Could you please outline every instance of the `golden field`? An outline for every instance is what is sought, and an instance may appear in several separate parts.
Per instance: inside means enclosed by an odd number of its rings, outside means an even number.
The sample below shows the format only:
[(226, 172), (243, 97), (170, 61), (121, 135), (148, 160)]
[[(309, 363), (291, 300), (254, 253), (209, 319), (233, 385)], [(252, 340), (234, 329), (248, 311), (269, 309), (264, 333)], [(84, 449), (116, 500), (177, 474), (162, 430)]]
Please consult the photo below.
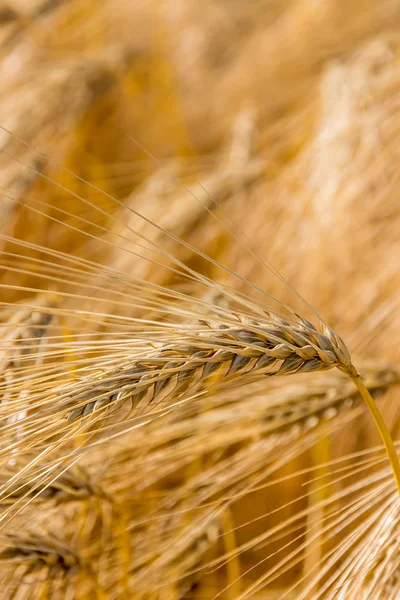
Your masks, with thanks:
[(394, 600), (400, 597), (400, 506), (395, 482), (377, 429), (355, 386), (337, 331), (383, 415), (395, 443), (399, 435), (400, 349), (399, 345), (400, 219), (397, 131), (400, 126), (400, 2), (396, 0), (251, 0), (121, 0), (11, 0), (0, 3), (0, 171), (1, 175), (0, 254), (0, 599), (133, 599)]

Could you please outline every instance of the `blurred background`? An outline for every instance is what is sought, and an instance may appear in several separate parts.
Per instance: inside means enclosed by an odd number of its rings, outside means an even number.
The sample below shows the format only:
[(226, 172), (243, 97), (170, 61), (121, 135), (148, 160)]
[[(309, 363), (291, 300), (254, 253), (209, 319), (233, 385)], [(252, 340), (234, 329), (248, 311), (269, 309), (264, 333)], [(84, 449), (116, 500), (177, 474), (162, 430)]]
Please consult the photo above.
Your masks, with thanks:
[[(58, 280), (50, 289), (68, 290), (56, 252), (63, 252), (186, 292), (184, 281), (97, 238), (116, 234), (124, 247), (125, 204), (304, 314), (304, 308), (292, 291), (261, 262), (269, 261), (342, 337), (376, 384), (388, 365), (399, 364), (400, 206), (399, 200), (400, 68), (400, 4), (399, 0), (120, 0), (11, 0), (0, 2), (0, 208), (1, 296), (4, 306), (35, 297), (50, 284), (21, 267), (21, 257), (51, 260)], [(161, 564), (160, 558), (181, 539), (177, 533), (200, 525), (191, 512), (171, 529), (166, 515), (163, 531), (133, 525), (131, 567), (136, 577), (127, 598), (160, 598), (235, 598), (283, 556), (272, 556), (290, 538), (277, 539), (265, 550), (262, 543), (241, 550), (237, 559), (218, 570), (197, 570), (221, 555), (253, 540), (278, 522), (270, 512), (289, 502), (279, 514), (279, 523), (315, 501), (314, 491), (304, 498), (307, 475), (288, 475), (380, 443), (369, 417), (357, 408), (357, 422), (337, 421), (336, 431), (319, 431), (312, 443), (279, 466), (280, 484), (256, 491), (237, 501), (199, 532), (188, 534), (182, 553)], [(153, 476), (143, 454), (129, 456), (137, 478), (122, 494), (122, 507), (134, 497), (136, 515), (169, 511), (164, 501), (171, 489), (176, 498), (198, 497), (203, 484), (190, 485), (203, 472), (217, 478), (216, 466), (223, 460), (243, 460), (241, 477), (263, 472), (258, 451), (260, 415), (247, 416), (242, 392), (243, 413), (228, 412), (238, 437), (219, 442), (212, 458), (207, 455), (208, 436), (221, 435), (205, 424), (187, 425), (186, 437), (196, 441), (190, 448), (190, 458), (169, 471), (168, 460), (174, 461), (177, 432), (154, 443)], [(257, 299), (257, 290), (143, 223), (128, 215), (138, 229), (194, 270)], [(305, 556), (262, 590), (257, 590), (258, 598), (278, 598), (311, 568)], [(381, 398), (386, 420), (396, 434), (399, 419), (396, 387)], [(108, 556), (101, 564), (109, 583), (130, 570)], [(112, 493), (118, 496), (118, 474), (126, 473), (125, 455), (114, 465)], [(305, 399), (321, 391), (305, 385), (288, 391)], [(138, 445), (131, 433), (129, 441), (104, 451), (104, 456)], [(330, 389), (343, 384), (327, 379), (309, 383)], [(332, 483), (322, 494), (334, 494), (342, 485)], [(314, 566), (326, 549), (313, 549)], [(71, 311), (79, 300), (72, 298), (63, 301)], [(222, 395), (217, 406), (229, 407), (230, 400)], [(307, 522), (298, 531), (291, 534), (306, 537)], [(89, 465), (103, 461), (101, 448)], [(110, 301), (108, 312), (124, 312)], [(106, 598), (124, 597), (109, 584), (113, 590)], [(251, 524), (236, 531), (235, 527), (254, 519)], [(249, 407), (256, 397), (248, 392)], [(146, 243), (139, 254), (150, 252)], [(277, 393), (273, 385), (266, 393)]]

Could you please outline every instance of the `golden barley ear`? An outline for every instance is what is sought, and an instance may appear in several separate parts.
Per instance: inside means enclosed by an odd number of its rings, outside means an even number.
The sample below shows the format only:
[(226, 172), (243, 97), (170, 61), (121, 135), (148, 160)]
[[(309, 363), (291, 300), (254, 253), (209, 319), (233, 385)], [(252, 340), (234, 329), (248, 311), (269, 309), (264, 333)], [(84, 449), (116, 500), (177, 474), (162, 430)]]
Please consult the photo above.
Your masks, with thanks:
[(91, 415), (99, 426), (98, 414), (106, 414), (105, 409), (112, 407), (116, 410), (129, 402), (132, 412), (140, 408), (142, 413), (161, 403), (178, 399), (185, 391), (202, 388), (209, 383), (209, 378), (217, 373), (219, 383), (232, 380), (240, 375), (250, 382), (261, 375), (271, 377), (303, 372), (320, 371), (336, 367), (352, 379), (371, 413), (386, 448), (398, 489), (400, 494), (400, 463), (389, 431), (374, 401), (352, 363), (350, 354), (342, 339), (327, 324), (322, 324), (320, 333), (307, 321), (296, 314), (297, 322), (293, 323), (271, 314), (265, 321), (238, 329), (226, 327), (220, 331), (213, 331), (211, 325), (205, 333), (187, 336), (190, 345), (173, 338), (158, 351), (131, 365), (128, 370), (115, 372), (94, 388), (81, 391), (73, 399), (65, 401), (78, 405), (69, 412), (67, 419), (72, 423), (77, 420)]

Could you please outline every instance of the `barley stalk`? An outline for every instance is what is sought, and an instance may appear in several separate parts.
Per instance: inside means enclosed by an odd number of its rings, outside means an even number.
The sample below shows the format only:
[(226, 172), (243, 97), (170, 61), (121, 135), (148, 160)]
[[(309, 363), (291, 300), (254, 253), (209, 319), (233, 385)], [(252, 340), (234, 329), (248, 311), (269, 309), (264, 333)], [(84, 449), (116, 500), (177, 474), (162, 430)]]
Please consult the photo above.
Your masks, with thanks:
[(374, 420), (383, 442), (386, 449), (391, 466), (398, 491), (400, 495), (400, 465), (398, 455), (393, 440), (382, 416), (375, 402), (370, 393), (362, 381), (360, 375), (352, 376), (352, 378), (355, 384), (367, 406)]

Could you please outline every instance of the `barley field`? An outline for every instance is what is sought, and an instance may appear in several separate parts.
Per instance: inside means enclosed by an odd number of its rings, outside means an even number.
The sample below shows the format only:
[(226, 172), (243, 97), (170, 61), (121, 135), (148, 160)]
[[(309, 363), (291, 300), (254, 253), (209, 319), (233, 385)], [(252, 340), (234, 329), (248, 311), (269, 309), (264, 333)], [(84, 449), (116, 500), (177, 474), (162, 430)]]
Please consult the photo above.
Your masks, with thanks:
[(0, 6), (0, 600), (395, 600), (400, 599), (400, 429), (400, 189), (398, 131), (400, 136), (400, 0), (4, 0)]

